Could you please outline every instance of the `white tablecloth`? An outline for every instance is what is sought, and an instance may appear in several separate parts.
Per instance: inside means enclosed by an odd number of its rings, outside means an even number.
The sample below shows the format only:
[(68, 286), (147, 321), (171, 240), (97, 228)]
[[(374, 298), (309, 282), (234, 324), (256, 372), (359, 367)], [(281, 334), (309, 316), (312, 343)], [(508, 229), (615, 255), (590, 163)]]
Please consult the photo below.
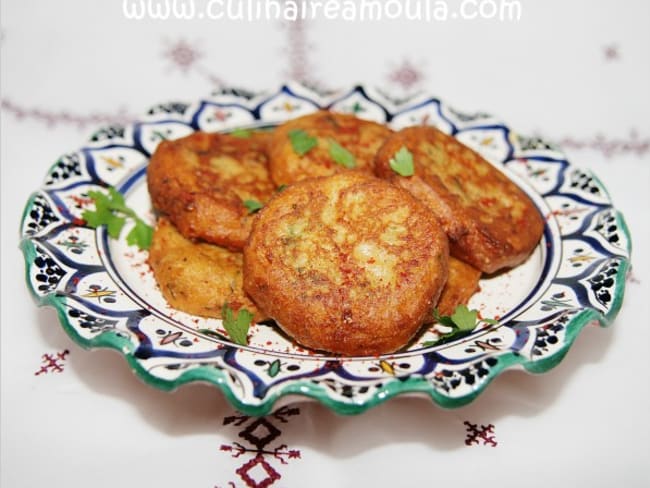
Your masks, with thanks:
[[(463, 486), (650, 486), (650, 354), (649, 314), (650, 104), (650, 6), (647, 1), (520, 1), (520, 20), (478, 19), (351, 21), (318, 17), (306, 20), (128, 19), (123, 10), (139, 2), (31, 1), (6, 0), (1, 9), (2, 199), (1, 451), (0, 484), (4, 487), (51, 487), (410, 486), (439, 483)], [(611, 328), (587, 327), (559, 366), (540, 376), (511, 371), (499, 376), (473, 404), (446, 411), (421, 398), (396, 398), (359, 416), (342, 417), (313, 402), (296, 403), (262, 419), (242, 417), (215, 388), (206, 385), (186, 386), (173, 393), (160, 392), (137, 379), (119, 354), (105, 350), (87, 351), (74, 344), (60, 326), (53, 309), (37, 309), (24, 283), (24, 264), (18, 246), (19, 221), (28, 197), (40, 184), (48, 168), (62, 154), (80, 147), (97, 126), (129, 121), (157, 102), (198, 99), (224, 83), (256, 90), (274, 89), (289, 78), (300, 78), (323, 87), (347, 87), (359, 82), (377, 85), (399, 95), (426, 89), (461, 110), (493, 112), (521, 133), (539, 135), (560, 144), (574, 164), (594, 169), (628, 222), (633, 241), (633, 267), (620, 313)], [(448, 1), (453, 12), (460, 2)], [(197, 9), (209, 3), (196, 1)]]

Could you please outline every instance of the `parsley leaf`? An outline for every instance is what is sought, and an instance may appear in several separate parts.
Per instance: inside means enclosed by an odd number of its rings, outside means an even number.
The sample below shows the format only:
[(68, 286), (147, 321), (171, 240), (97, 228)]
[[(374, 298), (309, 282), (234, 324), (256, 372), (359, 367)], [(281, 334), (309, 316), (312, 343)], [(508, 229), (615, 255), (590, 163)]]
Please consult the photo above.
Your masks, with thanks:
[(82, 217), (88, 226), (92, 228), (99, 228), (102, 224), (106, 226), (108, 235), (114, 239), (118, 239), (128, 219), (130, 219), (134, 222), (134, 226), (129, 233), (126, 240), (129, 245), (135, 245), (142, 250), (148, 249), (151, 243), (153, 232), (153, 228), (140, 219), (134, 211), (126, 205), (123, 195), (114, 188), (109, 186), (108, 194), (98, 191), (89, 191), (87, 196), (95, 202), (95, 211), (86, 210), (82, 213)]
[(436, 322), (442, 325), (449, 327), (455, 327), (455, 325), (449, 316), (441, 316), (439, 313), (437, 308), (436, 307), (433, 311), (433, 315)]
[(451, 328), (451, 331), (441, 335), (437, 340), (424, 342), (423, 346), (427, 347), (441, 344), (453, 339), (458, 339), (470, 334), (476, 327), (481, 322), (491, 325), (495, 325), (499, 324), (498, 320), (492, 319), (485, 319), (479, 318), (478, 310), (470, 310), (465, 304), (460, 304), (455, 309), (451, 316), (441, 316), (436, 308), (434, 311), (434, 319), (441, 325)]
[(249, 210), (249, 214), (255, 213), (256, 212), (263, 208), (263, 204), (256, 200), (252, 199), (248, 199), (243, 201), (244, 206)]
[(234, 342), (241, 345), (247, 345), (248, 341), (247, 334), (254, 315), (245, 308), (240, 309), (235, 316), (233, 311), (227, 303), (224, 303), (222, 310), (222, 323), (230, 338)]
[(348, 169), (352, 169), (356, 167), (356, 163), (354, 155), (335, 140), (330, 138), (328, 141), (329, 143), (329, 153), (332, 158), (335, 162)]
[(470, 331), (474, 329), (477, 324), (478, 314), (478, 310), (469, 310), (467, 306), (463, 304), (457, 306), (454, 312), (451, 316), (451, 319), (456, 326), (459, 331)]
[(412, 176), (414, 172), (413, 154), (404, 146), (402, 146), (389, 161), (390, 168), (401, 176)]
[(137, 246), (141, 249), (147, 249), (150, 247), (153, 237), (153, 228), (145, 223), (141, 219), (136, 219), (134, 226), (128, 234), (126, 238), (127, 244)]
[(316, 137), (310, 136), (302, 129), (293, 129), (287, 133), (294, 151), (299, 155), (302, 156), (308, 152), (319, 143)]

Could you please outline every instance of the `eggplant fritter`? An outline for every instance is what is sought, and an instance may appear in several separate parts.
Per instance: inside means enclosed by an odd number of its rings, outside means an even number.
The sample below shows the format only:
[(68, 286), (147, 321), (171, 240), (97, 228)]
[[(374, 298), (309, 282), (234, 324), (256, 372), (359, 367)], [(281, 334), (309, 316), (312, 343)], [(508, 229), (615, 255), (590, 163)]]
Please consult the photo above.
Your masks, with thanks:
[(242, 250), (249, 233), (252, 219), (251, 210), (246, 204), (252, 202), (265, 203), (276, 190), (269, 177), (266, 152), (268, 135), (253, 134), (246, 138), (222, 134), (198, 132), (176, 140), (162, 142), (152, 156), (147, 172), (148, 187), (154, 207), (169, 218), (184, 236), (191, 239), (199, 239), (235, 250)]
[(385, 181), (356, 172), (345, 172), (333, 176), (306, 180), (290, 186), (271, 200), (257, 215), (248, 243), (244, 249), (244, 288), (262, 311), (276, 320), (284, 331), (304, 346), (344, 355), (376, 355), (395, 351), (406, 345), (429, 315), (447, 279), (448, 267), (448, 244), (446, 236), (433, 214), (407, 192)]
[(372, 174), (375, 153), (392, 131), (384, 125), (358, 118), (352, 115), (323, 111), (318, 112), (293, 119), (277, 127), (270, 141), (269, 166), (272, 180), (279, 186), (290, 184), (311, 177), (327, 176), (350, 169)]
[[(377, 175), (405, 188), (435, 213), (444, 228), (450, 241), (451, 254), (486, 273), (492, 273), (504, 268), (516, 266), (526, 259), (541, 239), (544, 222), (540, 213), (527, 195), (503, 173), (484, 159), (477, 153), (450, 136), (432, 127), (420, 126), (406, 128), (389, 137), (377, 154), (375, 165)], [(391, 168), (391, 161), (403, 147), (412, 154), (414, 171), (413, 176), (401, 176)]]
[(222, 306), (226, 303), (235, 311), (244, 308), (254, 314), (257, 321), (262, 318), (257, 308), (244, 292), (242, 282), (243, 260), (241, 253), (232, 251), (207, 243), (196, 243), (184, 238), (166, 218), (160, 218), (155, 229), (151, 246), (149, 250), (149, 262), (160, 289), (167, 302), (174, 308), (194, 315), (221, 318)]

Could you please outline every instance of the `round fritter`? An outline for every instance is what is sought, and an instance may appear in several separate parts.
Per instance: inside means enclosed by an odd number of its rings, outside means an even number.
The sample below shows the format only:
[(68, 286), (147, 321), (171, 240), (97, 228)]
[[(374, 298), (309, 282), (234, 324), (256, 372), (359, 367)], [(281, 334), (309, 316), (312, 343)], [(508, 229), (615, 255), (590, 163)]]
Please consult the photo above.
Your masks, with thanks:
[[(376, 173), (408, 190), (434, 212), (442, 224), (449, 238), (451, 254), (487, 273), (492, 273), (503, 268), (516, 266), (525, 260), (540, 240), (543, 230), (543, 218), (528, 196), (504, 174), (475, 152), (452, 137), (432, 127), (419, 126), (404, 129), (391, 136), (380, 149), (375, 160)], [(413, 176), (401, 176), (391, 168), (391, 160), (395, 160), (396, 154), (405, 147), (412, 155), (414, 170)]]
[(481, 275), (481, 271), (468, 264), (453, 257), (450, 257), (448, 279), (443, 289), (436, 307), (439, 315), (444, 316), (449, 316), (453, 314), (459, 304), (467, 304), (472, 295), (479, 290), (479, 282)]
[(149, 262), (160, 289), (167, 302), (174, 308), (194, 315), (221, 318), (222, 305), (226, 304), (234, 311), (244, 308), (254, 314), (257, 321), (262, 318), (254, 303), (244, 293), (242, 284), (243, 258), (241, 253), (232, 251), (207, 243), (193, 242), (183, 237), (166, 218), (160, 218), (157, 224), (149, 251)]
[(286, 185), (312, 177), (329, 176), (339, 172), (351, 169), (372, 174), (374, 157), (378, 149), (392, 131), (385, 126), (377, 123), (360, 119), (352, 115), (323, 111), (292, 119), (276, 128), (270, 142), (269, 165), (272, 179), (278, 185)]
[(244, 288), (264, 313), (276, 320), (286, 333), (305, 346), (344, 355), (374, 355), (396, 351), (406, 345), (427, 317), (437, 300), (447, 278), (448, 254), (447, 238), (433, 214), (407, 192), (387, 182), (356, 172), (347, 172), (332, 176), (306, 180), (290, 186), (271, 200), (258, 214), (244, 253)]
[(202, 240), (236, 250), (242, 250), (249, 233), (252, 221), (251, 202), (265, 203), (274, 192), (275, 188), (269, 177), (266, 153), (268, 134), (254, 134), (244, 137), (212, 133), (198, 132), (176, 140), (162, 142), (152, 156), (147, 172), (148, 188), (155, 208), (167, 216), (185, 237)]

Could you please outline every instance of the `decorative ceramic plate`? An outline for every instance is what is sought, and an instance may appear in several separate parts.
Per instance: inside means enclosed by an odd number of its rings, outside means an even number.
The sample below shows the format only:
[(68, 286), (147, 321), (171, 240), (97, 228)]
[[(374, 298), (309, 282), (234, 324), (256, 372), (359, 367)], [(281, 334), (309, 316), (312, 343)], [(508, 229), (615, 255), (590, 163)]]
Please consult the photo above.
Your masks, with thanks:
[[(169, 390), (196, 380), (217, 385), (236, 408), (251, 415), (267, 414), (273, 407), (305, 396), (317, 400), (341, 414), (359, 413), (399, 394), (425, 394), (442, 407), (457, 407), (472, 401), (500, 372), (512, 367), (538, 373), (552, 368), (564, 357), (579, 332), (590, 322), (610, 325), (621, 305), (629, 263), (630, 237), (622, 216), (613, 208), (603, 184), (590, 172), (573, 167), (557, 149), (540, 140), (522, 137), (484, 113), (466, 114), (455, 111), (437, 99), (422, 95), (398, 101), (375, 89), (362, 87), (335, 93), (320, 93), (300, 85), (288, 85), (273, 93), (255, 94), (239, 90), (223, 90), (195, 103), (172, 103), (153, 107), (143, 119), (127, 126), (110, 126), (95, 133), (84, 147), (61, 157), (50, 169), (40, 189), (29, 198), (20, 227), (28, 284), (40, 305), (54, 306), (65, 330), (84, 348), (112, 348), (122, 353), (137, 375), (150, 385)], [(80, 215), (94, 206), (87, 192), (115, 186), (140, 217), (152, 224), (154, 219), (145, 180), (148, 159), (160, 141), (184, 136), (198, 130), (217, 131), (270, 126), (323, 107), (388, 124), (395, 129), (417, 124), (432, 124), (474, 149), (507, 174), (528, 193), (546, 219), (544, 237), (528, 261), (510, 271), (481, 280), (481, 288), (468, 305), (485, 317), (498, 318), (498, 323), (479, 322), (472, 334), (446, 342), (435, 342), (445, 330), (431, 326), (404, 352), (378, 357), (339, 358), (308, 351), (291, 342), (271, 324), (252, 325), (247, 346), (237, 345), (204, 330), (224, 333), (220, 320), (194, 317), (171, 309), (161, 296), (147, 263), (147, 252), (128, 245), (124, 236), (116, 240), (108, 237), (105, 228), (89, 229)]]

